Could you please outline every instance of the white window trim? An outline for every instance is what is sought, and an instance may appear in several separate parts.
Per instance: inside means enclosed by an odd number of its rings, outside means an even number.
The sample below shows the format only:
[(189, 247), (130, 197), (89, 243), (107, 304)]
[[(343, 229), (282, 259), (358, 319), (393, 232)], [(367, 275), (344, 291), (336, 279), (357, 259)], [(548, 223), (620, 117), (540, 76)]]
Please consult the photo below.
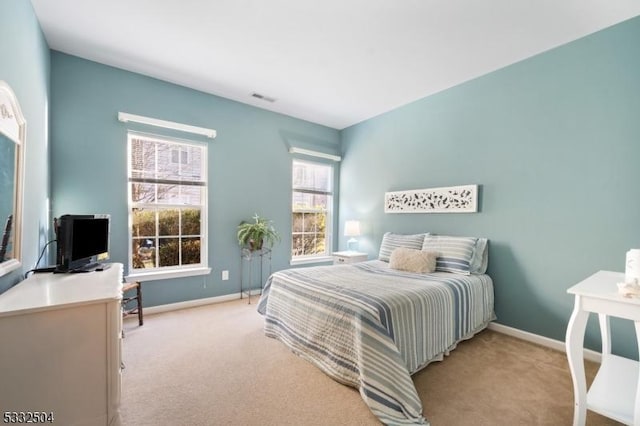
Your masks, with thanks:
[(124, 279), (128, 282), (137, 281), (146, 281), (167, 279), (180, 278), (192, 276), (207, 275), (211, 273), (211, 267), (197, 267), (195, 268), (174, 268), (171, 270), (164, 270), (166, 271), (159, 270), (147, 272), (138, 272), (127, 275)]
[[(293, 256), (290, 252), (290, 266), (317, 263), (329, 262), (333, 260), (332, 256), (334, 221), (334, 209), (335, 187), (335, 169), (333, 165), (321, 161), (305, 160), (293, 158), (291, 163), (293, 168), (293, 163), (297, 162), (330, 167), (331, 173), (330, 197), (330, 204), (327, 210), (327, 228), (325, 240), (326, 253), (315, 255)], [(292, 221), (289, 233), (290, 240), (293, 234), (293, 223)], [(293, 181), (291, 181), (290, 187), (291, 195), (296, 191), (293, 187)], [(292, 196), (291, 196), (290, 215), (294, 213), (293, 207)]]
[[(212, 270), (208, 265), (208, 190), (209, 186), (208, 171), (208, 146), (200, 142), (159, 135), (154, 135), (129, 130), (127, 134), (127, 178), (128, 238), (128, 269), (130, 273), (125, 277), (125, 281), (140, 281), (170, 279), (209, 274)], [(158, 268), (151, 270), (134, 270), (132, 262), (133, 257), (132, 248), (133, 206), (130, 179), (131, 173), (131, 138), (142, 138), (164, 140), (174, 143), (185, 145), (195, 145), (204, 147), (203, 164), (203, 176), (206, 183), (204, 187), (204, 200), (201, 207), (201, 263)], [(153, 208), (171, 208), (172, 204), (155, 204)], [(134, 203), (139, 206), (144, 203)]]
[(316, 256), (301, 256), (294, 258), (290, 259), (290, 265), (292, 266), (308, 264), (322, 263), (329, 262), (333, 262), (333, 257), (325, 255), (320, 255)]
[(216, 130), (207, 128), (158, 119), (127, 113), (120, 112), (118, 114), (118, 120), (125, 123), (130, 122), (138, 123), (157, 127), (181, 131), (205, 136), (212, 139), (216, 138), (217, 134)]

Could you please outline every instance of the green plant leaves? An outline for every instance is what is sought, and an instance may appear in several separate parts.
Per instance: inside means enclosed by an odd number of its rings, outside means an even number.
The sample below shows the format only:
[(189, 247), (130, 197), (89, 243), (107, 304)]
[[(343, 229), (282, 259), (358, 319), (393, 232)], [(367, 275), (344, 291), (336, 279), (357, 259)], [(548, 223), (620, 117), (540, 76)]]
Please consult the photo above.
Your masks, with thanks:
[(280, 236), (273, 225), (272, 221), (255, 214), (253, 217), (254, 222), (248, 222), (244, 221), (239, 224), (237, 231), (237, 236), (238, 242), (241, 247), (248, 247), (252, 250), (262, 246), (261, 242), (271, 248), (275, 242), (280, 242)]

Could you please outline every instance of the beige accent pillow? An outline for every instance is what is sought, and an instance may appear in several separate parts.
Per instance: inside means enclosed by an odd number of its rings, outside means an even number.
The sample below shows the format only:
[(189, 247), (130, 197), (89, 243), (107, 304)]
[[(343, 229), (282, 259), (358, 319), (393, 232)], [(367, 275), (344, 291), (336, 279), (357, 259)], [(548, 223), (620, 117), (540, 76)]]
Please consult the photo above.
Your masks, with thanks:
[(408, 272), (421, 273), (431, 273), (435, 271), (436, 265), (437, 252), (433, 251), (425, 251), (407, 248), (395, 248), (390, 255), (389, 266), (390, 268)]

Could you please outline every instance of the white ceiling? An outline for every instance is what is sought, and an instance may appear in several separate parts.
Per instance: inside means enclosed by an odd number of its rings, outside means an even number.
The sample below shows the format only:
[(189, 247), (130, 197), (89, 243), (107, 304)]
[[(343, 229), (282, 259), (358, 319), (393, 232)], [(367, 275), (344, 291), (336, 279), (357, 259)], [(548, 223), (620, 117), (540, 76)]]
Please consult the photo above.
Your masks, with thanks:
[[(632, 0), (203, 0), (31, 0), (47, 41), (52, 49), (135, 72), (338, 129), (344, 128), (413, 101), (563, 44), (640, 14), (640, 1)], [(277, 99), (273, 104), (250, 97), (255, 92)]]

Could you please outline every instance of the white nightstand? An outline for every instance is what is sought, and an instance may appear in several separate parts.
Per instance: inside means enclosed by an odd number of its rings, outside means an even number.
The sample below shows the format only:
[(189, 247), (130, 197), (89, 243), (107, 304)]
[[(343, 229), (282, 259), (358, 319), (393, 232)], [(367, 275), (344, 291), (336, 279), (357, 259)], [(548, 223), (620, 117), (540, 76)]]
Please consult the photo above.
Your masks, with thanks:
[(334, 260), (334, 264), (350, 264), (365, 261), (367, 260), (368, 256), (366, 253), (364, 253), (353, 251), (343, 251), (339, 252), (334, 252), (332, 255)]
[[(591, 410), (627, 425), (640, 425), (640, 397), (639, 384), (640, 364), (636, 361), (611, 354), (610, 316), (632, 320), (635, 324), (636, 338), (640, 340), (640, 299), (624, 297), (618, 293), (617, 283), (625, 280), (625, 274), (619, 272), (599, 271), (566, 291), (575, 296), (575, 306), (568, 325), (566, 336), (566, 346), (569, 365), (573, 381), (574, 395), (574, 426), (581, 426), (585, 424), (587, 410)], [(602, 338), (602, 362), (595, 379), (587, 392), (583, 358), (583, 340), (588, 317), (590, 313), (598, 313)]]

